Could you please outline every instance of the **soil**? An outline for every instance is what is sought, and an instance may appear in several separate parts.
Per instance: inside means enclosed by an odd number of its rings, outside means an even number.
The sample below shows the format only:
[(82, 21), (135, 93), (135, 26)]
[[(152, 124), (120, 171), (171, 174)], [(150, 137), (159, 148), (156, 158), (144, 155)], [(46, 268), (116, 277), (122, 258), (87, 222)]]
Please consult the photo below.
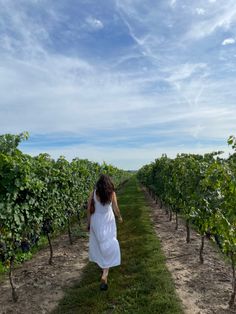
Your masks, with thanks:
[(236, 307), (229, 309), (228, 304), (232, 290), (232, 273), (230, 265), (223, 256), (216, 244), (209, 240), (205, 239), (204, 258), (204, 262), (202, 265), (199, 260), (199, 250), (201, 243), (201, 236), (195, 231), (191, 229), (191, 242), (186, 244), (186, 230), (184, 221), (179, 218), (179, 228), (175, 231), (175, 219), (169, 222), (169, 216), (166, 214), (164, 209), (160, 209), (159, 205), (151, 199), (146, 190), (144, 190), (148, 202), (152, 209), (151, 215), (156, 233), (161, 242), (162, 251), (166, 257), (166, 264), (172, 276), (176, 289), (176, 291), (183, 304), (183, 308), (186, 314), (223, 314), (236, 313)]
[(34, 314), (36, 313), (41, 314), (50, 313), (57, 305), (59, 301), (64, 295), (64, 289), (78, 282), (83, 272), (83, 269), (88, 261), (88, 241), (87, 237), (77, 237), (77, 238), (72, 245), (69, 244), (68, 235), (64, 234), (53, 240), (54, 255), (52, 267), (48, 264), (49, 254), (49, 248), (42, 249), (32, 258), (34, 259), (25, 262), (14, 271), (14, 280), (17, 287), (17, 292), (19, 296), (17, 304), (12, 301), (10, 285), (7, 279), (0, 283), (0, 314)]

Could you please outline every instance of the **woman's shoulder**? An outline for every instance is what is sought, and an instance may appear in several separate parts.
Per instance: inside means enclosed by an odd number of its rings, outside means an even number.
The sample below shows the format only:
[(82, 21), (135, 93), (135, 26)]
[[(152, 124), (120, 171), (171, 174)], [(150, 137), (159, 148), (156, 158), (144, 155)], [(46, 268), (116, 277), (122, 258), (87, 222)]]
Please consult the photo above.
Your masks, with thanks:
[(113, 202), (116, 198), (116, 194), (115, 189), (112, 193), (112, 200)]

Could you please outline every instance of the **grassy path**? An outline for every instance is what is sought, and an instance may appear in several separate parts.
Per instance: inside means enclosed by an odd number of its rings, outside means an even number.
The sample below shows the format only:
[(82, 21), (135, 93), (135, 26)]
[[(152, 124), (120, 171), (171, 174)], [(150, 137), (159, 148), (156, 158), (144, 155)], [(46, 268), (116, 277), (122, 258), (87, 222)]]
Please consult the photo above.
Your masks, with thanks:
[(160, 250), (160, 244), (155, 234), (152, 223), (149, 217), (149, 211), (151, 210), (147, 205), (143, 194), (135, 178), (132, 178), (118, 194), (118, 200), (121, 212), (124, 219), (124, 223), (118, 226), (118, 238), (121, 247), (122, 261), (122, 265), (110, 269), (108, 282), (109, 286), (108, 291), (99, 291), (100, 270), (96, 264), (90, 262), (86, 267), (82, 279), (78, 284), (66, 291), (65, 297), (60, 303), (54, 314), (102, 313), (145, 313), (176, 314), (183, 313), (180, 302), (176, 296), (173, 283), (165, 265), (165, 259)]

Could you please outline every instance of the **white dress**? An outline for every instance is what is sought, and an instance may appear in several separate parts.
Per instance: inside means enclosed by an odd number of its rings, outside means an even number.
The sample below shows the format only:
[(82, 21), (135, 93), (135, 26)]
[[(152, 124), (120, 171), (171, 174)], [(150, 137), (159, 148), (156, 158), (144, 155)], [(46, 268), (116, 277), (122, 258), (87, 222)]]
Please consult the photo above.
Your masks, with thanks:
[(119, 243), (117, 239), (117, 234), (116, 223), (114, 213), (112, 207), (112, 202), (105, 205), (102, 205), (100, 201), (96, 197), (96, 191), (94, 191), (94, 195), (95, 211), (91, 216), (90, 224), (89, 243), (89, 260), (95, 262), (102, 268), (108, 268), (120, 265), (121, 263), (121, 256)]

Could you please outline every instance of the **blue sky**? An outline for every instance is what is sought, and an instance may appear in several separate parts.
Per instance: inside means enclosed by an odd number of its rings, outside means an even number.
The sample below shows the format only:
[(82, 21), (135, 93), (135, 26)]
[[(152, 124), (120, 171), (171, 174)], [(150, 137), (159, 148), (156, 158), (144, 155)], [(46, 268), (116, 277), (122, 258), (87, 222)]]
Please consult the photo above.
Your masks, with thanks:
[(18, 133), (27, 130), (30, 134), (30, 139), (20, 146), (22, 150), (33, 155), (46, 151), (56, 158), (63, 155), (70, 160), (75, 157), (86, 158), (100, 162), (104, 161), (125, 169), (136, 169), (165, 153), (172, 157), (181, 152), (189, 152), (202, 153), (217, 150), (230, 151), (226, 143), (229, 135), (236, 134), (236, 0), (230, 0), (92, 0), (0, 0), (0, 133)]

